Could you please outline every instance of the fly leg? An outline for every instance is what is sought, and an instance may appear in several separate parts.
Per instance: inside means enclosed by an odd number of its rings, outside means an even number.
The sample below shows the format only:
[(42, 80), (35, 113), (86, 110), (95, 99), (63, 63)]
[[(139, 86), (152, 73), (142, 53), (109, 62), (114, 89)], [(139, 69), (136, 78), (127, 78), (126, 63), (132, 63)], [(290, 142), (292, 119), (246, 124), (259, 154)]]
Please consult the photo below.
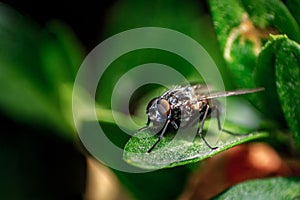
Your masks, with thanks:
[(219, 148), (217, 147), (212, 147), (207, 141), (202, 133), (203, 131), (204, 123), (207, 117), (209, 109), (210, 108), (208, 104), (206, 105), (206, 109), (203, 117), (201, 121), (199, 117), (199, 121), (200, 125), (197, 131), (197, 133), (207, 146), (212, 150)]
[(168, 119), (165, 124), (161, 133), (158, 138), (158, 139), (154, 145), (146, 152), (149, 153), (150, 153), (160, 141), (165, 133), (168, 126), (170, 122), (170, 119)]
[(220, 118), (220, 111), (218, 107), (215, 107), (216, 111), (216, 115), (218, 124), (218, 127), (219, 131), (222, 131), (227, 133), (231, 135), (238, 136), (244, 135), (248, 135), (250, 133), (235, 133), (230, 131), (223, 128), (222, 129)]

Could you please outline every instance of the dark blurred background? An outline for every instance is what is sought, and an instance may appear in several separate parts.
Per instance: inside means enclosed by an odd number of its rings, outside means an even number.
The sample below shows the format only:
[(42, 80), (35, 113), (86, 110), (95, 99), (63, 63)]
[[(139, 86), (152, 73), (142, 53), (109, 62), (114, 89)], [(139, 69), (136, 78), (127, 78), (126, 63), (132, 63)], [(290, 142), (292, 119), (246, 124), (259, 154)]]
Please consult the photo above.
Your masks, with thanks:
[[(0, 199), (82, 199), (86, 184), (86, 159), (73, 144), (60, 138), (50, 129), (46, 129), (40, 126), (34, 126), (14, 120), (5, 115), (0, 113), (1, 126), (0, 145), (1, 164), (0, 171)], [(56, 0), (36, 1), (31, 0), (25, 1), (4, 0), (3, 2), (42, 28), (51, 20), (57, 19), (62, 21), (72, 28), (75, 34), (83, 44), (87, 51), (91, 50), (98, 42), (105, 18), (106, 13), (115, 1), (60, 1)]]
[(24, 0), (26, 1), (9, 0), (5, 0), (1, 1), (9, 5), (25, 16), (29, 17), (42, 26), (51, 20), (56, 19), (61, 20), (70, 26), (78, 37), (82, 42), (87, 49), (90, 50), (97, 45), (101, 31), (105, 22), (105, 17), (110, 8), (118, 1), (116, 0), (104, 0), (94, 1), (96, 0), (76, 1), (72, 2), (68, 1), (62, 1), (56, 0), (50, 1), (48, 0), (44, 1)]

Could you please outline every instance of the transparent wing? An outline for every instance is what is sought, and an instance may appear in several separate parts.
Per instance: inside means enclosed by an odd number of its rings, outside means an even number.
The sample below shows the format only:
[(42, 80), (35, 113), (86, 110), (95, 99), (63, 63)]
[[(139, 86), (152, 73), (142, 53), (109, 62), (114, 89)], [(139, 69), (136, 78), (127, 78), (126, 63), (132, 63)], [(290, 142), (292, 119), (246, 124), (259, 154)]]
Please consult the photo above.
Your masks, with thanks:
[(248, 89), (244, 89), (232, 91), (226, 91), (216, 92), (212, 92), (205, 94), (200, 95), (198, 96), (198, 100), (209, 99), (211, 99), (223, 97), (232, 96), (245, 94), (258, 92), (263, 90), (265, 89), (261, 87), (261, 88)]
[(201, 84), (196, 84), (191, 86), (195, 95), (200, 96), (206, 95), (209, 94), (213, 87), (211, 85)]

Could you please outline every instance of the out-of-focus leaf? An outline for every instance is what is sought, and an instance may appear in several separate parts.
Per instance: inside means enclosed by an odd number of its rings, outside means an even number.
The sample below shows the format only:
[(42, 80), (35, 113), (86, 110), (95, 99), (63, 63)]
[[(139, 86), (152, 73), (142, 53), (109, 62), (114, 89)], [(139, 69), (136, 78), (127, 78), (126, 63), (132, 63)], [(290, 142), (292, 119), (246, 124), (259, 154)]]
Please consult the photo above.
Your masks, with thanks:
[[(218, 40), (220, 44), (221, 50), (229, 68), (233, 78), (232, 82), (237, 86), (241, 88), (247, 88), (256, 87), (252, 79), (253, 70), (255, 66), (256, 53), (255, 50), (256, 40), (254, 40), (256, 36), (255, 33), (250, 33), (255, 30), (255, 29), (247, 13), (242, 5), (239, 1), (233, 0), (228, 1), (209, 1), (214, 24)], [(253, 40), (249, 40), (248, 36), (245, 34), (253, 34)], [(247, 33), (243, 31), (243, 27), (247, 28)]]
[(258, 59), (256, 78), (257, 83), (266, 88), (265, 93), (259, 94), (263, 100), (261, 106), (262, 110), (271, 117), (278, 119), (282, 119), (285, 118), (298, 146), (300, 147), (300, 108), (300, 94), (299, 90), (300, 84), (300, 55), (299, 44), (291, 40), (286, 35), (282, 35), (278, 36), (273, 36), (263, 49)]
[[(241, 1), (234, 0), (226, 1), (215, 1), (209, 1), (215, 27), (216, 31), (224, 57), (233, 76), (235, 85), (241, 88), (258, 87), (253, 79), (255, 71), (257, 57), (260, 52), (264, 42), (268, 39), (270, 33), (274, 34), (278, 32), (284, 33), (298, 42), (300, 39), (300, 30), (298, 24), (289, 11), (282, 2), (278, 0), (268, 1), (249, 1), (245, 0)], [(254, 102), (258, 98), (250, 98)]]
[(83, 49), (84, 49), (79, 42), (68, 26), (58, 21), (53, 21), (48, 23), (43, 36), (43, 44), (40, 48), (42, 64), (43, 67), (47, 73), (47, 76), (51, 78), (51, 81), (55, 81), (53, 85), (70, 82), (74, 82), (77, 72), (84, 58), (83, 57), (84, 54)]
[[(0, 3), (0, 87), (1, 91), (0, 98), (0, 110), (16, 120), (36, 125), (38, 124), (55, 129), (57, 133), (63, 132), (63, 136), (68, 138), (73, 137), (73, 127), (72, 123), (63, 113), (67, 107), (71, 109), (71, 101), (62, 101), (62, 99), (66, 99), (65, 95), (68, 94), (71, 99), (71, 92), (66, 93), (62, 92), (64, 84), (69, 84), (73, 82), (75, 78), (75, 70), (79, 67), (82, 56), (80, 52), (80, 47), (71, 32), (61, 26), (53, 31), (43, 30), (12, 9)], [(55, 30), (60, 30), (60, 33), (55, 34)]]
[(0, 83), (1, 91), (0, 100), (1, 110), (5, 111), (7, 114), (18, 120), (48, 123), (59, 123), (55, 120), (59, 115), (58, 110), (53, 102), (56, 102), (53, 96), (53, 91), (54, 87), (50, 84), (41, 66), (40, 53), (39, 48), (40, 50), (41, 35), (36, 27), (31, 23), (23, 19), (25, 18), (3, 4), (0, 4), (1, 15), (0, 19)]
[(77, 70), (78, 70), (83, 60), (83, 54), (84, 56), (83, 48), (80, 43), (72, 32), (68, 27), (68, 26), (58, 21), (53, 21), (48, 24), (43, 35), (43, 44), (40, 48), (40, 53), (42, 62), (42, 66), (49, 80), (54, 87), (55, 85), (55, 96), (57, 96), (57, 105), (60, 110), (60, 114), (63, 118), (65, 125), (64, 125), (68, 132), (73, 132), (74, 128), (73, 122), (72, 107), (72, 96), (73, 84), (77, 74)]
[(233, 200), (246, 199), (254, 199), (258, 200), (271, 199), (299, 199), (300, 189), (300, 179), (293, 177), (288, 178), (279, 177), (273, 178), (253, 180), (241, 183), (231, 188), (214, 198), (212, 199), (218, 200), (229, 199)]
[(300, 41), (300, 28), (295, 18), (281, 0), (276, 0), (241, 0), (242, 3), (254, 24), (260, 28), (275, 27), (280, 33), (285, 34), (290, 38), (298, 42)]
[(299, 27), (300, 24), (300, 14), (299, 16), (300, 8), (300, 1), (298, 0), (287, 0), (285, 3), (287, 7), (297, 22)]

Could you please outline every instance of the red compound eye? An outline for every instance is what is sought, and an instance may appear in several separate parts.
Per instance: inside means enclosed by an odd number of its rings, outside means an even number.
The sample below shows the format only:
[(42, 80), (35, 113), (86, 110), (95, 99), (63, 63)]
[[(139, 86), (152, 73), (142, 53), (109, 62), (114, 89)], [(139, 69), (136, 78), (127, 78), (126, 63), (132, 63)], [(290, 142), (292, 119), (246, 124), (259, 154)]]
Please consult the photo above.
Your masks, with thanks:
[(169, 102), (165, 99), (160, 99), (157, 103), (157, 108), (159, 113), (163, 116), (167, 116), (170, 112), (170, 106)]

